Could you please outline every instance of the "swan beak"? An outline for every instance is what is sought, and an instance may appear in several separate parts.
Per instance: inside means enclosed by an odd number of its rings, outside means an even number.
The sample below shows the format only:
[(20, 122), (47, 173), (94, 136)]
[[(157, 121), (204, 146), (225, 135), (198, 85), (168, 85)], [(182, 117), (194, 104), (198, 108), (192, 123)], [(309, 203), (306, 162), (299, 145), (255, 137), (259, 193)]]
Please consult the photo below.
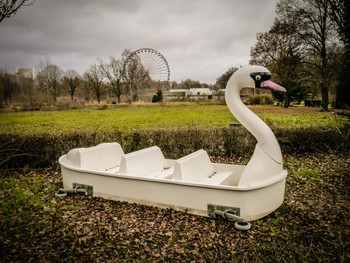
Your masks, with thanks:
[(276, 91), (282, 92), (286, 92), (287, 90), (283, 87), (269, 80), (265, 80), (267, 81), (262, 81), (260, 85), (260, 88)]

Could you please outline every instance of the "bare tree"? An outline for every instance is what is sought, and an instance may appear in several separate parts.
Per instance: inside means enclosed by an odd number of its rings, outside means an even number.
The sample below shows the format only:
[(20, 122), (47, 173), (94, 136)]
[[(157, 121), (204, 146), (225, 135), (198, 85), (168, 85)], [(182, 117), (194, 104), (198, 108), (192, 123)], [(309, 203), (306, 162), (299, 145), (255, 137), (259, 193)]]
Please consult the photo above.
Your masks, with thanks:
[(277, 12), (283, 21), (288, 24), (292, 23), (296, 24), (297, 33), (308, 53), (308, 64), (312, 66), (317, 70), (320, 83), (322, 98), (322, 105), (323, 110), (327, 111), (329, 101), (328, 90), (331, 68), (329, 64), (329, 44), (334, 41), (335, 33), (331, 18), (331, 11), (330, 0), (281, 0), (277, 6)]
[(347, 0), (330, 0), (331, 11), (332, 19), (336, 26), (341, 39), (345, 45), (350, 45), (350, 2)]
[(65, 85), (67, 88), (69, 94), (70, 94), (71, 100), (73, 103), (75, 93), (77, 88), (78, 88), (81, 83), (81, 79), (79, 75), (75, 70), (71, 69), (68, 69), (64, 74), (63, 80)]
[(193, 80), (189, 78), (185, 80), (180, 83), (181, 88), (183, 89), (200, 88), (202, 87), (202, 84), (197, 80)]
[(40, 66), (41, 70), (38, 73), (37, 77), (38, 83), (40, 88), (46, 92), (48, 99), (48, 103), (50, 103), (49, 95), (50, 97), (50, 94), (53, 98), (55, 102), (59, 94), (60, 90), (60, 85), (61, 79), (63, 75), (63, 70), (59, 67), (56, 65), (51, 63), (48, 57), (46, 57), (44, 61), (40, 61)]
[(4, 73), (0, 73), (0, 106), (2, 106), (4, 104), (11, 103), (15, 93), (18, 93), (19, 89), (19, 87), (18, 82), (12, 79), (11, 78), (10, 74)]
[(120, 103), (121, 99), (123, 83), (122, 84), (123, 78), (123, 62), (119, 60), (115, 59), (115, 57), (111, 56), (110, 57), (110, 62), (108, 63), (104, 63), (101, 58), (99, 60), (100, 68), (104, 77), (108, 79), (111, 88), (117, 99), (118, 103)]
[(338, 81), (336, 91), (336, 95), (335, 108), (350, 108), (350, 80), (348, 76), (350, 69), (350, 0), (329, 0), (332, 8), (332, 19), (336, 25), (339, 36), (342, 41), (344, 45), (344, 53), (341, 59), (341, 69), (338, 75)]
[(298, 79), (300, 78), (302, 66), (301, 61), (303, 55), (302, 42), (296, 33), (297, 29), (295, 23), (286, 23), (277, 16), (271, 29), (264, 33), (257, 33), (257, 42), (254, 47), (251, 48), (251, 64), (259, 64), (268, 67), (274, 74), (274, 78), (278, 80), (279, 83), (287, 88), (287, 93), (284, 94), (284, 98), (279, 94), (274, 94), (275, 98), (281, 101), (284, 100), (284, 106), (288, 108), (290, 101), (294, 94), (300, 94), (301, 92), (300, 83), (298, 83)]
[(219, 89), (225, 89), (227, 84), (227, 83), (234, 72), (238, 70), (238, 68), (236, 67), (231, 67), (223, 74), (219, 77), (218, 77), (216, 81), (216, 85), (217, 85)]
[(32, 5), (35, 1), (36, 0), (1, 0), (0, 3), (0, 24), (5, 18), (9, 18), (17, 13), (18, 9), (22, 6), (28, 6)]
[(85, 77), (87, 87), (91, 90), (93, 91), (96, 96), (98, 103), (100, 103), (102, 95), (102, 82), (104, 77), (101, 71), (99, 66), (96, 64), (92, 64), (94, 65), (91, 65), (89, 70), (84, 74), (84, 79)]

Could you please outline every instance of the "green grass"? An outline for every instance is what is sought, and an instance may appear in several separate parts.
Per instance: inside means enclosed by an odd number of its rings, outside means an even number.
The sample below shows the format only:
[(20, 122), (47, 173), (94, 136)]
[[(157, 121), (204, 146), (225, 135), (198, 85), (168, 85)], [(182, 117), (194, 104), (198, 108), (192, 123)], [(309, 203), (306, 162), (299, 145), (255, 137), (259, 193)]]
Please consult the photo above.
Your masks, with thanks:
[[(238, 122), (226, 106), (216, 104), (210, 105), (194, 103), (186, 103), (182, 104), (176, 103), (169, 103), (167, 104), (151, 104), (115, 106), (112, 108), (101, 110), (94, 108), (65, 110), (61, 111), (36, 111), (6, 112), (0, 113), (0, 133), (26, 133), (67, 132), (75, 130), (97, 130), (104, 131), (140, 129), (144, 130), (151, 129), (160, 129), (192, 127), (204, 128), (215, 127), (226, 127), (230, 124)], [(346, 121), (330, 112), (322, 112), (316, 108), (295, 107), (285, 108), (274, 106), (252, 106), (251, 109), (268, 124), (282, 127), (299, 126), (312, 126), (316, 125), (329, 126), (333, 126)]]

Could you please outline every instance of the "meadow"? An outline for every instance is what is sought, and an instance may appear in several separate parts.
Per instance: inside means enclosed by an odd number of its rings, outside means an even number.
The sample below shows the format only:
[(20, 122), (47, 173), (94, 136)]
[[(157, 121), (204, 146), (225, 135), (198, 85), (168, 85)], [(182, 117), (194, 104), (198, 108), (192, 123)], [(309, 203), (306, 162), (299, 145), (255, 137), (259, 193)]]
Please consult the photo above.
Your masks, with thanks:
[(233, 221), (196, 216), (170, 209), (164, 209), (79, 195), (69, 195), (63, 198), (55, 196), (56, 191), (63, 186), (57, 158), (71, 148), (90, 146), (106, 141), (119, 141), (126, 152), (154, 145), (160, 146), (167, 158), (177, 158), (200, 148), (207, 150), (214, 162), (245, 164), (249, 160), (256, 141), (241, 125), (240, 127), (225, 105), (198, 103), (176, 103), (171, 104), (146, 104), (98, 106), (81, 109), (7, 112), (0, 112), (0, 262), (350, 262), (350, 202), (349, 183), (350, 161), (349, 120), (333, 112), (322, 112), (317, 108), (296, 107), (286, 108), (274, 106), (251, 106), (250, 109), (271, 126), (281, 146), (285, 167), (288, 171), (284, 202), (281, 207), (265, 218), (252, 222), (252, 229), (248, 231), (235, 230)]
[[(214, 104), (184, 103), (168, 103), (166, 104), (141, 104), (65, 110), (35, 111), (6, 112), (0, 113), (0, 133), (37, 133), (68, 132), (79, 130), (112, 131), (119, 130), (140, 130), (197, 127), (195, 128), (220, 128), (239, 123), (230, 112), (226, 105)], [(322, 112), (318, 108), (300, 107), (296, 107), (284, 108), (276, 106), (252, 106), (249, 108), (269, 125), (281, 127), (333, 126), (340, 125), (346, 122), (346, 118), (338, 116), (332, 112)]]

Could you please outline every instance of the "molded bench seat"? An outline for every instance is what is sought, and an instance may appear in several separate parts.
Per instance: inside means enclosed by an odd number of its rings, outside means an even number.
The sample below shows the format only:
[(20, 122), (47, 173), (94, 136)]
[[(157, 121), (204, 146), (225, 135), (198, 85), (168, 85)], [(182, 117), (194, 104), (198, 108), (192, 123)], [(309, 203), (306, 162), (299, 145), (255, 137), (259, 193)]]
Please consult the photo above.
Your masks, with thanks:
[(197, 151), (179, 159), (175, 162), (173, 178), (176, 180), (180, 180), (184, 181), (195, 182), (212, 185), (217, 185), (224, 184), (227, 179), (231, 176), (232, 172), (230, 171), (215, 171), (213, 163), (211, 162), (207, 152), (201, 149)]
[(187, 181), (194, 182), (200, 182), (212, 175), (214, 172), (214, 167), (209, 158), (207, 152), (202, 149), (181, 158), (175, 161), (174, 172), (173, 178), (177, 180)]
[[(72, 166), (79, 168), (88, 170), (103, 171), (110, 169), (119, 165), (121, 161), (122, 156), (124, 156), (124, 152), (119, 143), (114, 142), (112, 143), (102, 143), (96, 146), (85, 148), (79, 148), (73, 149), (68, 152), (67, 157)], [(100, 156), (103, 155), (103, 158)]]
[(119, 172), (121, 174), (140, 176), (150, 176), (158, 172), (163, 171), (167, 163), (159, 147), (154, 146), (148, 148), (137, 151), (127, 154), (123, 156), (121, 162)]

